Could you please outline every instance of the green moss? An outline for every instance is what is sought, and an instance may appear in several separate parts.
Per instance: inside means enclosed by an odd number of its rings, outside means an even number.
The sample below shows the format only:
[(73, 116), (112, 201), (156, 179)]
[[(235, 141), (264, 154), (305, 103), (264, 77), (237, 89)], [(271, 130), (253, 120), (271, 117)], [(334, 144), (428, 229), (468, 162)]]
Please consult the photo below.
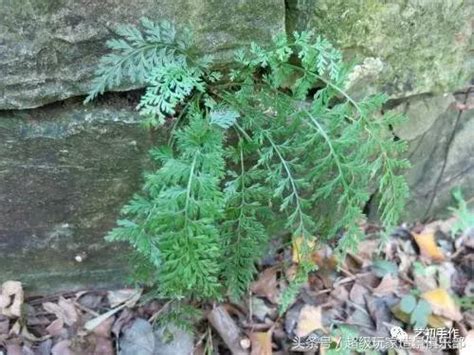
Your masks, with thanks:
[(367, 57), (381, 58), (385, 65), (384, 71), (376, 83), (377, 87), (396, 97), (411, 95), (426, 92), (437, 92), (450, 91), (463, 85), (474, 73), (472, 66), (466, 70), (466, 64), (469, 60), (471, 27), (470, 20), (473, 14), (473, 6), (469, 1), (455, 0), (414, 0), (410, 1), (402, 0), (298, 0), (290, 10), (294, 12), (288, 29), (314, 28), (345, 49), (348, 56), (356, 56), (360, 61)]

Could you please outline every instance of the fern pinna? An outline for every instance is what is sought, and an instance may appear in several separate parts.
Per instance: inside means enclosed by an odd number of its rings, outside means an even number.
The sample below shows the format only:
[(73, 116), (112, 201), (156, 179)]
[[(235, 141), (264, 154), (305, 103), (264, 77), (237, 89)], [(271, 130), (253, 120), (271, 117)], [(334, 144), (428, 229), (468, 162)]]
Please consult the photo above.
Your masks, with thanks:
[[(161, 296), (179, 299), (217, 299), (226, 294), (238, 299), (246, 290), (266, 245), (268, 220), (284, 217), (286, 230), (305, 241), (301, 249), (308, 254), (316, 235), (332, 237), (343, 230), (337, 249), (343, 252), (356, 247), (361, 235), (358, 223), (363, 217), (362, 209), (375, 185), (380, 193), (380, 215), (385, 226), (392, 226), (400, 215), (408, 189), (403, 177), (397, 173), (409, 163), (398, 157), (405, 147), (403, 142), (392, 139), (389, 126), (399, 123), (401, 117), (391, 113), (381, 115), (381, 108), (386, 100), (385, 95), (375, 95), (356, 102), (344, 91), (349, 69), (342, 63), (342, 55), (325, 39), (310, 32), (295, 33), (290, 41), (285, 34), (277, 36), (269, 49), (252, 44), (248, 51), (238, 51), (230, 70), (223, 72), (213, 70), (212, 58), (197, 55), (189, 31), (178, 32), (172, 24), (166, 22), (158, 25), (144, 18), (141, 29), (126, 25), (117, 31), (120, 38), (106, 43), (112, 52), (103, 58), (96, 73), (95, 83), (86, 102), (126, 80), (146, 85), (146, 91), (137, 107), (146, 124), (155, 128), (163, 125), (166, 117), (176, 117), (169, 145), (152, 149), (151, 154), (157, 169), (146, 174), (142, 193), (134, 197), (123, 209), (123, 218), (107, 237), (112, 241), (129, 241), (138, 253), (141, 265), (158, 289)], [(282, 299), (283, 310), (298, 290), (298, 282), (294, 282)], [(312, 265), (302, 262), (296, 280), (303, 281)], [(331, 212), (321, 214), (322, 206)]]

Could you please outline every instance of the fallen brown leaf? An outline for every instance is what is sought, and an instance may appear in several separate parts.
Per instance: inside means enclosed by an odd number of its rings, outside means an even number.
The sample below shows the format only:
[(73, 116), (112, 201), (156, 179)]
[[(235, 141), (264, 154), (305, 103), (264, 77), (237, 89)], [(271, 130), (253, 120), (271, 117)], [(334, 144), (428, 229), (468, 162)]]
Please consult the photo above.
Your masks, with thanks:
[(419, 246), (421, 255), (431, 260), (439, 262), (445, 260), (445, 258), (439, 247), (437, 246), (434, 232), (428, 232), (426, 233), (420, 233), (422, 234), (413, 233), (414, 238), (418, 246)]
[(23, 303), (24, 299), (24, 295), (21, 282), (16, 281), (7, 281), (2, 284), (0, 295), (0, 313), (10, 318), (17, 318), (21, 317), (21, 307)]
[(361, 285), (357, 282), (356, 281), (352, 287), (349, 294), (349, 297), (351, 301), (359, 305), (365, 305), (365, 300), (364, 296), (367, 292), (367, 289)]
[(345, 285), (338, 285), (340, 286), (336, 286), (335, 288), (330, 294), (332, 297), (333, 298), (340, 302), (346, 302), (349, 297), (349, 293), (345, 287), (343, 286)]
[(60, 341), (53, 346), (51, 350), (51, 355), (74, 355), (70, 348), (71, 342), (70, 340), (63, 340), (61, 341)]
[(130, 308), (136, 304), (140, 298), (143, 290), (141, 289), (136, 289), (134, 294), (131, 295), (125, 302), (118, 306), (90, 320), (85, 323), (84, 327), (86, 331), (91, 331), (93, 330), (108, 318), (112, 316), (121, 310), (127, 307)]
[(295, 334), (300, 337), (304, 337), (308, 335), (314, 331), (318, 329), (324, 329), (322, 322), (322, 310), (321, 306), (304, 305), (301, 310), (299, 314), (298, 321), (296, 329)]
[(6, 346), (7, 354), (10, 355), (23, 355), (23, 353), (21, 345), (17, 342), (16, 341), (14, 342), (7, 342)]
[(9, 330), (9, 326), (10, 322), (8, 318), (6, 316), (2, 315), (0, 315), (0, 336), (8, 334)]
[(449, 235), (451, 231), (454, 227), (455, 225), (458, 221), (458, 217), (454, 216), (444, 220), (437, 220), (425, 225), (424, 228), (424, 232), (434, 232), (439, 231), (445, 234), (445, 235)]
[(113, 346), (112, 340), (109, 338), (102, 337), (100, 336), (96, 336), (95, 338), (95, 342), (94, 355), (114, 355), (115, 353)]
[(294, 237), (292, 241), (292, 261), (295, 263), (299, 263), (303, 261), (304, 255), (302, 255), (306, 253), (306, 260), (309, 260), (314, 249), (316, 244), (314, 240), (309, 240), (305, 238), (300, 236), (301, 237)]
[(275, 304), (277, 303), (278, 299), (277, 279), (276, 274), (279, 268), (275, 267), (271, 267), (266, 269), (262, 272), (257, 280), (251, 284), (250, 288), (253, 293), (258, 296), (265, 297), (271, 302)]
[(107, 294), (107, 298), (110, 304), (110, 307), (113, 308), (127, 301), (136, 294), (137, 290), (132, 288), (127, 288), (129, 289), (124, 289), (108, 291)]
[(392, 318), (390, 310), (384, 298), (378, 297), (372, 297), (367, 294), (366, 298), (367, 308), (372, 319), (375, 324), (376, 328), (376, 336), (389, 336), (389, 331), (386, 324), (391, 322)]
[(373, 256), (376, 252), (377, 251), (380, 244), (380, 240), (376, 239), (368, 239), (360, 242), (357, 249), (357, 253), (354, 255), (358, 258), (363, 262), (361, 266), (362, 267), (370, 266), (371, 265), (373, 260)]
[(249, 335), (251, 343), (251, 355), (272, 355), (272, 331), (270, 330), (265, 332), (253, 332)]
[(48, 312), (54, 314), (57, 318), (62, 320), (66, 325), (71, 326), (78, 321), (78, 313), (75, 306), (73, 301), (65, 299), (61, 296), (57, 304), (52, 302), (47, 302), (43, 303), (43, 308)]
[(47, 332), (52, 336), (58, 336), (62, 333), (64, 324), (63, 320), (59, 318), (58, 318), (51, 322), (50, 324), (46, 329)]
[(336, 269), (338, 261), (331, 248), (327, 245), (322, 245), (312, 253), (311, 258), (312, 262), (319, 267), (320, 272), (323, 270), (332, 270)]
[(386, 274), (382, 279), (379, 285), (373, 290), (373, 294), (377, 296), (383, 296), (388, 295), (392, 293), (396, 293), (399, 285), (399, 281), (398, 277), (395, 277), (389, 274)]
[(125, 308), (120, 314), (118, 318), (114, 323), (111, 330), (114, 335), (118, 338), (119, 338), (120, 333), (124, 325), (131, 321), (133, 317), (133, 313), (127, 308)]
[(438, 315), (437, 315), (432, 314), (428, 316), (428, 324), (433, 328), (451, 328), (454, 322), (450, 320)]
[(48, 339), (43, 341), (35, 348), (36, 352), (35, 355), (50, 355), (53, 344), (51, 339)]
[(103, 322), (93, 329), (93, 333), (98, 336), (106, 338), (110, 338), (111, 334), (112, 327), (115, 321), (115, 316), (112, 316), (103, 321)]
[(446, 290), (441, 288), (438, 288), (424, 293), (420, 296), (425, 299), (430, 305), (433, 313), (447, 318), (455, 321), (459, 321), (462, 319), (462, 315), (457, 305), (449, 294)]

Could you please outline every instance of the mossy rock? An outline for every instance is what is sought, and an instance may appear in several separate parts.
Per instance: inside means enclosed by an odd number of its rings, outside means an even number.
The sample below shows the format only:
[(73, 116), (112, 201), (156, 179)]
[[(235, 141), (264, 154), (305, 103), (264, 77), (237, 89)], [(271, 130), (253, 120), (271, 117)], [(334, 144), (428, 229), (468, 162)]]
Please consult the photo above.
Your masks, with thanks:
[[(143, 15), (154, 21), (168, 20), (173, 22), (179, 27), (188, 26), (194, 30), (196, 40), (201, 51), (206, 54), (214, 54), (224, 64), (235, 49), (248, 45), (252, 40), (261, 43), (268, 42), (274, 34), (284, 31), (284, 2), (271, 0), (244, 1), (226, 0), (137, 0), (133, 1), (121, 0), (94, 1), (86, 0), (2, 0), (0, 10), (0, 109), (12, 109), (31, 108), (86, 93), (90, 90), (92, 77), (100, 57), (106, 52), (105, 42), (114, 36), (113, 32), (118, 25), (130, 23), (136, 24)], [(133, 87), (130, 83), (123, 86), (124, 91)]]
[[(473, 57), (474, 45), (472, 23), (474, 12), (474, 2), (467, 0), (391, 0), (386, 1), (374, 0), (289, 0), (288, 31), (311, 29), (326, 36), (346, 52), (346, 57), (353, 58), (362, 65), (359, 71), (358, 85), (352, 90), (355, 94), (371, 93), (377, 91), (384, 91), (394, 98), (406, 97), (416, 94), (450, 92), (463, 87), (474, 75), (474, 61)], [(373, 58), (367, 65), (367, 58)]]

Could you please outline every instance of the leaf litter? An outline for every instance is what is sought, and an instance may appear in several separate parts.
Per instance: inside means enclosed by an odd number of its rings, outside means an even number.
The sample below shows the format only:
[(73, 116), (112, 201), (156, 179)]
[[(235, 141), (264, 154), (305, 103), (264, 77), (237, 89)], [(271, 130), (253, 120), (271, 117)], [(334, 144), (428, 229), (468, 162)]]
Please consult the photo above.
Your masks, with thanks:
[[(314, 334), (328, 338), (334, 346), (345, 336), (389, 336), (392, 327), (399, 327), (408, 335), (413, 335), (415, 327), (455, 327), (466, 340), (466, 346), (459, 354), (471, 354), (474, 348), (474, 272), (472, 232), (452, 234), (457, 221), (451, 218), (426, 225), (399, 226), (382, 245), (378, 229), (370, 225), (362, 226), (368, 237), (360, 243), (359, 252), (349, 253), (339, 265), (331, 247), (310, 243), (311, 252), (310, 260), (316, 267), (300, 290), (296, 299), (284, 314), (278, 315), (278, 304), (301, 259), (301, 241), (296, 237), (291, 246), (274, 250), (274, 255), (259, 267), (260, 272), (250, 286), (248, 295), (238, 304), (223, 301), (212, 310), (206, 304), (197, 304), (203, 311), (194, 323), (194, 334), (171, 327), (163, 327), (159, 319), (169, 311), (170, 300), (150, 300), (143, 289), (126, 289), (103, 291), (89, 290), (35, 298), (26, 298), (20, 281), (6, 281), (0, 287), (0, 350), (7, 354), (128, 354), (137, 353), (158, 354), (171, 346), (193, 354), (225, 354), (229, 353), (254, 354), (290, 354), (293, 337)], [(321, 354), (334, 353), (334, 349), (320, 349)], [(179, 337), (187, 340), (179, 343)]]

